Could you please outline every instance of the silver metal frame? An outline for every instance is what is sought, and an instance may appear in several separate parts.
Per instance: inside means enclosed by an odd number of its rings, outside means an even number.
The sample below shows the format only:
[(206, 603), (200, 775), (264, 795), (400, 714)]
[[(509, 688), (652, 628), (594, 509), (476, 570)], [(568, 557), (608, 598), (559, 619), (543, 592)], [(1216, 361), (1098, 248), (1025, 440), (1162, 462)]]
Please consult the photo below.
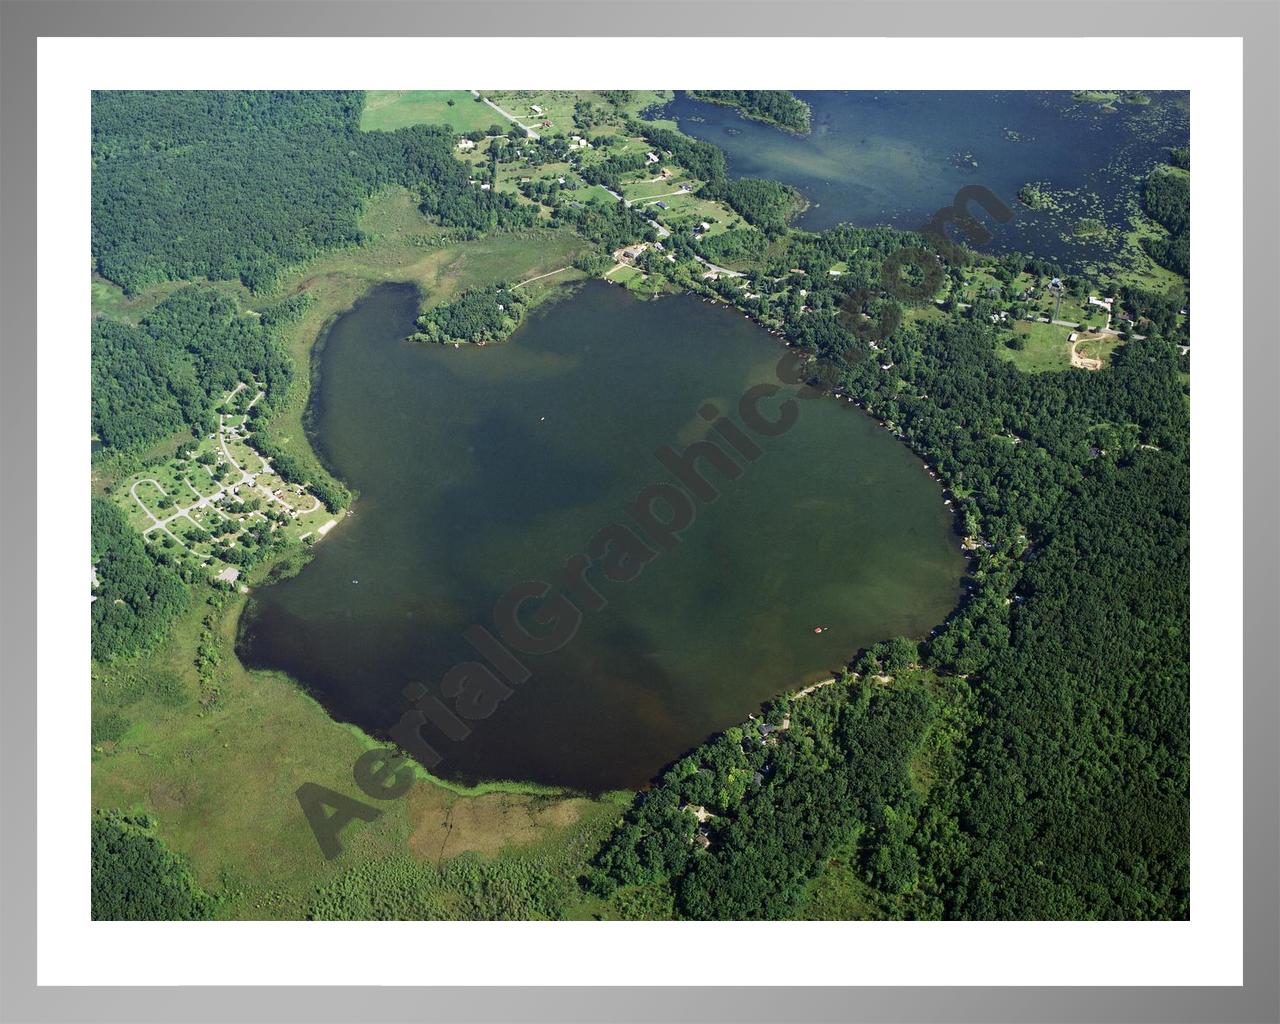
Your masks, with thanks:
[(0, 217), (0, 287), (4, 312), (0, 350), (0, 480), (3, 685), (0, 689), (0, 909), (0, 1014), (5, 1020), (194, 1021), (496, 1020), (569, 1021), (717, 1020), (912, 1021), (1277, 1021), (1280, 1017), (1278, 926), (1280, 922), (1278, 631), (1276, 508), (1280, 508), (1275, 283), (1280, 280), (1277, 137), (1280, 84), (1280, 7), (1272, 0), (1162, 2), (1077, 0), (1066, 18), (1061, 2), (959, 3), (922, 0), (868, 3), (651, 0), (647, 8), (678, 7), (680, 35), (785, 36), (1055, 36), (1094, 23), (1108, 36), (1225, 36), (1245, 39), (1245, 427), (1244, 604), (1245, 684), (1244, 987), (1235, 988), (709, 988), (363, 988), (359, 987), (37, 988), (35, 984), (35, 606), (35, 491), (12, 484), (35, 478), (35, 269), (36, 39), (41, 36), (479, 36), (488, 34), (604, 36), (641, 34), (625, 6), (614, 0), (540, 3), (269, 0), (0, 2)]

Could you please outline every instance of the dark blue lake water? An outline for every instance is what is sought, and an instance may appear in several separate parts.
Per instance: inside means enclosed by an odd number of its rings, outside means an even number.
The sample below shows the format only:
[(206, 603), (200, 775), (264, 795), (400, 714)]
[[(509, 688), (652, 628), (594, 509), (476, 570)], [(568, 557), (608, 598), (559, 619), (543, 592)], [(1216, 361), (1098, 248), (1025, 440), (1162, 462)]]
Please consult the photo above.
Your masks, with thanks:
[[(1131, 206), (1138, 201), (1141, 178), (1174, 147), (1189, 144), (1189, 93), (1149, 93), (1146, 104), (1075, 102), (1069, 92), (949, 92), (798, 92), (812, 108), (812, 133), (802, 137), (740, 116), (735, 109), (692, 100), (683, 92), (658, 115), (677, 120), (682, 131), (720, 146), (726, 153), (731, 175), (778, 179), (799, 188), (811, 204), (794, 225), (816, 232), (842, 222), (916, 229), (936, 211), (951, 204), (957, 190), (966, 184), (984, 185), (1015, 211), (1014, 221), (997, 229), (988, 251), (1026, 251), (1076, 267), (1113, 258), (1122, 246)], [(1028, 182), (1046, 182), (1060, 208), (1032, 211), (1015, 201), (1019, 189)], [(1076, 238), (1072, 230), (1084, 217), (1101, 221), (1107, 230), (1103, 237)]]

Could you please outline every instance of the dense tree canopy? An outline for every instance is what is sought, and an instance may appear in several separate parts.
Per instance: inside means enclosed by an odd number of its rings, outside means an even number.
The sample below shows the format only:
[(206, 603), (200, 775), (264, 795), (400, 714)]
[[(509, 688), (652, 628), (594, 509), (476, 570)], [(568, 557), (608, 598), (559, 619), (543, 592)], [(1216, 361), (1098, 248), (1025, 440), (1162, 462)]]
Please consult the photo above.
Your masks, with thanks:
[(708, 197), (720, 200), (742, 215), (743, 219), (770, 235), (776, 235), (784, 229), (787, 221), (804, 203), (795, 188), (771, 180), (754, 178), (726, 178), (709, 184), (702, 190)]
[(184, 428), (209, 433), (216, 425), (214, 410), (224, 395), (244, 379), (264, 383), (268, 399), (283, 395), (291, 376), (290, 361), (265, 324), (277, 322), (285, 309), (275, 308), (262, 320), (241, 313), (234, 299), (213, 288), (192, 285), (173, 294), (135, 326), (104, 319), (95, 320), (92, 331), (92, 427), (106, 449), (137, 449)]
[(614, 250), (640, 240), (655, 240), (658, 236), (651, 222), (637, 210), (620, 202), (615, 204), (583, 204), (563, 203), (556, 207), (553, 214), (553, 222), (571, 227), (584, 237), (601, 243), (603, 249)]
[[(900, 776), (874, 795), (882, 804), (850, 802), (841, 773), (857, 743), (877, 752), (865, 762), (895, 773), (915, 749), (930, 714), (895, 707), (898, 745), (884, 748), (875, 716), (851, 717), (834, 753), (824, 725), (799, 701), (779, 750), (810, 742), (822, 769), (769, 775), (739, 801), (719, 798), (730, 754), (735, 781), (762, 769), (734, 730), (691, 753), (639, 800), (599, 857), (595, 886), (667, 886), (684, 916), (776, 916), (799, 912), (800, 891), (823, 860), (854, 844), (857, 876), (880, 892), (894, 915), (969, 918), (1185, 918), (1188, 913), (1189, 428), (1176, 351), (1153, 324), (1151, 338), (1127, 342), (1104, 372), (1025, 373), (995, 355), (1001, 335), (984, 304), (909, 326), (896, 317), (871, 360), (846, 300), (861, 290), (859, 306), (884, 306), (886, 256), (918, 236), (842, 227), (817, 235), (797, 234), (751, 285), (763, 294), (747, 300), (729, 280), (712, 285), (737, 304), (781, 321), (789, 340), (821, 357), (811, 370), (815, 384), (843, 387), (928, 461), (952, 491), (959, 529), (971, 538), (970, 598), (920, 650), (901, 640), (876, 646), (854, 665), (867, 676), (896, 673), (916, 657), (959, 687), (947, 703), (968, 723), (946, 778), (919, 801), (902, 796)], [(708, 849), (695, 842), (697, 820), (681, 803), (712, 809)], [(1137, 291), (1124, 297), (1158, 318), (1176, 316), (1153, 296)], [(770, 282), (787, 280), (806, 289), (804, 304), (774, 298)], [(967, 256), (949, 252), (941, 273), (959, 279)], [(825, 272), (837, 260), (849, 269), (836, 281)], [(787, 763), (768, 755), (773, 772)]]
[(418, 333), (413, 336), (415, 340), (443, 343), (477, 343), (502, 340), (518, 327), (524, 315), (525, 304), (517, 291), (502, 285), (467, 290), (455, 300), (435, 307), (417, 319)]
[(492, 226), (493, 209), (511, 201), (472, 195), (465, 169), (453, 156), (453, 134), (445, 127), (414, 126), (391, 132), (360, 132), (363, 93), (355, 92), (104, 91), (94, 93), (92, 114), (93, 202), (93, 253), (96, 270), (131, 293), (164, 280), (238, 279), (255, 291), (272, 287), (281, 269), (329, 248), (361, 241), (357, 220), (363, 200), (379, 187), (394, 183), (423, 188), (424, 207), (437, 213), (451, 209), (450, 223), (481, 228)]
[[(866, 681), (827, 688), (793, 704), (777, 701), (763, 720), (725, 732), (674, 765), (657, 786), (640, 796), (597, 859), (591, 883), (605, 893), (620, 885), (670, 884), (679, 914), (689, 918), (741, 920), (785, 918), (796, 913), (805, 882), (817, 874), (830, 852), (861, 837), (877, 836), (881, 851), (893, 844), (885, 816), (914, 813), (917, 803), (910, 786), (908, 767), (936, 710), (933, 699), (922, 687), (883, 688)], [(910, 871), (914, 852), (899, 842), (879, 873), (894, 877)], [(700, 826), (696, 808), (707, 820)]]
[(687, 93), (694, 99), (735, 107), (746, 117), (802, 133), (810, 131), (811, 111), (809, 105), (789, 91), (783, 90), (691, 90)]
[(724, 152), (712, 144), (691, 138), (677, 131), (664, 128), (648, 122), (634, 121), (627, 124), (628, 133), (644, 136), (653, 145), (671, 154), (673, 160), (693, 176), (706, 182), (719, 181), (727, 176)]
[(155, 834), (155, 822), (147, 815), (129, 816), (111, 812), (95, 816), (92, 826), (91, 854), (92, 864), (91, 912), (93, 920), (197, 920), (209, 918), (214, 908), (214, 900), (201, 889), (183, 858), (169, 850)]
[[(1159, 263), (1184, 276), (1190, 276), (1190, 175), (1178, 165), (1156, 167), (1148, 177), (1143, 193), (1143, 202), (1147, 213), (1170, 233), (1168, 238), (1148, 239), (1143, 243), (1149, 254)], [(1182, 151), (1175, 151), (1173, 159), (1181, 159)], [(1185, 164), (1189, 169), (1189, 149), (1186, 153)]]
[(187, 589), (179, 577), (168, 567), (159, 563), (146, 551), (143, 539), (128, 522), (119, 508), (108, 499), (94, 497), (91, 508), (92, 552), (94, 572), (98, 581), (91, 606), (91, 650), (95, 660), (106, 661), (134, 654), (161, 639), (174, 618), (187, 606)]
[[(1175, 346), (1187, 332), (1178, 294), (1117, 285), (1118, 309), (1140, 326), (1103, 371), (1024, 372), (995, 354), (1009, 333), (990, 321), (1019, 271), (1063, 277), (1055, 263), (1013, 255), (984, 261), (999, 294), (935, 308), (933, 285), (962, 283), (972, 256), (956, 245), (935, 254), (919, 234), (841, 226), (816, 235), (784, 229), (798, 197), (778, 182), (730, 178), (719, 148), (646, 121), (627, 124), (751, 224), (697, 240), (674, 230), (648, 269), (713, 293), (776, 328), (807, 355), (813, 383), (847, 392), (931, 465), (947, 488), (970, 559), (964, 604), (931, 637), (877, 643), (853, 662), (861, 678), (769, 707), (762, 720), (717, 736), (679, 761), (635, 802), (594, 862), (590, 883), (602, 894), (643, 889), (684, 917), (772, 918), (805, 913), (806, 892), (834, 858), (849, 856), (857, 878), (899, 916), (978, 918), (1187, 918), (1189, 911), (1189, 424)], [(131, 292), (164, 279), (237, 277), (252, 288), (268, 288), (282, 268), (327, 247), (359, 241), (358, 207), (371, 190), (393, 182), (415, 189), (424, 213), (464, 234), (533, 225), (539, 206), (492, 189), (498, 159), (543, 159), (550, 149), (516, 131), (473, 168), (454, 158), (450, 132), (426, 127), (359, 133), (359, 93), (103, 93), (94, 96), (94, 258), (98, 270)], [(301, 315), (309, 299), (294, 295), (246, 317), (226, 294), (201, 285), (178, 291), (135, 325), (98, 320), (93, 327), (93, 427), (106, 448), (134, 452), (180, 429), (207, 432), (215, 403), (241, 379), (264, 381), (269, 400), (254, 409), (252, 442), (283, 478), (307, 483), (332, 510), (350, 498), (309, 459), (261, 432), (264, 409), (289, 386), (289, 363), (271, 332)], [(93, 501), (93, 655), (105, 662), (153, 644), (187, 602), (186, 589), (107, 500)], [(474, 916), (556, 915), (568, 897), (547, 869), (461, 867), (399, 878), (400, 896), (384, 905), (368, 880), (344, 880), (318, 899), (315, 916), (400, 915), (459, 906)], [(144, 821), (105, 816), (94, 821), (94, 916), (203, 917), (209, 902)], [(524, 314), (519, 291), (491, 285), (434, 308), (418, 322), (423, 340), (462, 342), (504, 337)], [(1189, 249), (1189, 152), (1177, 149), (1144, 183), (1143, 206), (1169, 236), (1145, 241), (1154, 259), (1185, 276)], [(552, 221), (614, 250), (657, 235), (648, 217), (624, 204), (577, 203), (558, 187), (529, 184), (530, 197), (553, 204)], [(631, 151), (580, 168), (581, 179), (614, 187), (646, 158)], [(790, 118), (780, 93), (724, 92), (719, 100)], [(747, 265), (747, 278), (708, 280), (692, 255)], [(1086, 297), (1092, 284), (1079, 275), (1064, 278), (1072, 296)], [(574, 117), (593, 125), (599, 112), (579, 105)], [(578, 263), (599, 270), (599, 254)]]
[(767, 240), (761, 232), (753, 229), (737, 228), (707, 237), (700, 242), (699, 249), (706, 258), (716, 263), (730, 263), (740, 260), (755, 260), (764, 256), (767, 244)]

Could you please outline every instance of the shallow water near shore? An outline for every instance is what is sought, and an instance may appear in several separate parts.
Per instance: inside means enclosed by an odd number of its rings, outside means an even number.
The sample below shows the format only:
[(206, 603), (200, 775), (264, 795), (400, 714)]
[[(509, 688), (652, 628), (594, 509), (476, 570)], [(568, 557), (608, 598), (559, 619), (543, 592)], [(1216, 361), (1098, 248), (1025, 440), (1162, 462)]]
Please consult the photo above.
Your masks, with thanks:
[[(740, 423), (738, 399), (756, 384), (777, 383), (778, 341), (736, 312), (683, 295), (643, 303), (617, 287), (594, 282), (535, 312), (506, 345), (456, 348), (409, 343), (417, 294), (408, 286), (382, 285), (330, 326), (319, 354), (311, 420), (316, 444), (333, 470), (361, 493), (353, 513), (328, 534), (299, 575), (256, 591), (241, 623), (239, 653), (248, 666), (288, 671), (339, 718), (382, 736), (409, 708), (404, 686), (419, 682), (436, 695), (449, 668), (478, 657), (461, 633), (476, 623), (494, 632), (494, 601), (521, 581), (550, 581), (610, 523), (634, 524), (623, 509), (648, 484), (677, 481), (654, 452), (718, 436), (698, 413), (708, 401)], [(864, 645), (899, 634), (924, 635), (957, 604), (964, 559), (939, 487), (912, 453), (851, 404), (825, 398), (797, 402), (796, 426), (776, 437), (750, 435), (763, 453), (732, 481), (701, 464), (719, 497), (696, 505), (696, 520), (627, 583), (587, 574), (606, 606), (585, 610), (573, 639), (552, 653), (519, 655), (531, 675), (455, 743), (429, 723), (422, 734), (444, 759), (432, 770), (454, 780), (516, 779), (596, 791), (641, 786), (670, 761), (775, 695), (828, 675)], [(779, 396), (759, 405), (769, 419), (779, 415)], [(521, 614), (531, 622), (540, 602), (534, 599)]]
[[(799, 135), (744, 118), (733, 108), (692, 100), (683, 91), (658, 113), (678, 121), (682, 132), (723, 148), (731, 176), (777, 179), (800, 189), (810, 206), (793, 221), (796, 227), (818, 232), (839, 223), (918, 230), (966, 184), (990, 189), (1015, 215), (1004, 225), (983, 216), (994, 237), (977, 248), (997, 253), (1017, 250), (1057, 261), (1070, 269), (1116, 257), (1143, 177), (1168, 155), (1169, 147), (1185, 145), (1189, 128), (1189, 95), (1184, 92), (1149, 92), (1144, 103), (1074, 101), (1070, 92), (1026, 91), (824, 91), (796, 93), (812, 107), (812, 132)], [(1017, 202), (1018, 189), (1031, 182), (1044, 183), (1054, 194), (1055, 209), (1031, 210)], [(1082, 218), (1093, 218), (1110, 229), (1106, 237), (1077, 237), (1072, 228)]]

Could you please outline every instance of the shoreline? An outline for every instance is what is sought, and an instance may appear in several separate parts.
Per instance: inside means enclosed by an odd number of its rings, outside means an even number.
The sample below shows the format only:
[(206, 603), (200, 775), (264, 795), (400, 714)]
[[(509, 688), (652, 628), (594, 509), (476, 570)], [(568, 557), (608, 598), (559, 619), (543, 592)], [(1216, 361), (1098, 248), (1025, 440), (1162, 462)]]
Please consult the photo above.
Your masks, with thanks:
[[(474, 782), (463, 782), (436, 775), (410, 757), (415, 777), (462, 797), (477, 797), (492, 793), (502, 793), (563, 799), (576, 798), (602, 799), (613, 793), (635, 794), (649, 789), (669, 767), (727, 729), (742, 725), (744, 720), (738, 720), (706, 736), (698, 743), (682, 751), (635, 790), (606, 790), (597, 792), (518, 779), (484, 779)], [(333, 325), (342, 317), (356, 310), (377, 287), (413, 287), (421, 300), (424, 290), (412, 281), (388, 281), (373, 283), (345, 308), (333, 313), (326, 319), (311, 348), (312, 370), (310, 378), (311, 390), (306, 407), (308, 415), (313, 408), (320, 375), (317, 364)], [(871, 419), (901, 442), (938, 484), (951, 516), (953, 536), (961, 536), (953, 497), (932, 466), (886, 422), (867, 411), (861, 400), (838, 389), (823, 389), (822, 396), (855, 405), (861, 413)], [(780, 348), (798, 351), (779, 328), (769, 326), (709, 288), (704, 293), (671, 286), (652, 296), (636, 296), (644, 302), (682, 294), (725, 307), (732, 314), (740, 314), (778, 341)], [(794, 683), (785, 683), (757, 705), (756, 711), (748, 714), (747, 721), (770, 701), (781, 699), (799, 699), (840, 680), (840, 675), (828, 675), (813, 683), (807, 683), (796, 689)], [(330, 720), (357, 735), (366, 749), (395, 745), (379, 739), (353, 723), (343, 721), (331, 715), (324, 703), (314, 696), (301, 681), (285, 673), (291, 684), (311, 696)], [(530, 312), (570, 299), (589, 280), (617, 283), (595, 277), (582, 280), (551, 283)], [(945, 617), (920, 639), (925, 642), (962, 609), (972, 594), (972, 588), (963, 588), (955, 604)], [(498, 344), (508, 344), (530, 320), (527, 315), (515, 330)], [(305, 552), (294, 572), (300, 572), (314, 555), (314, 551)], [(308, 416), (307, 440), (318, 454), (320, 447), (315, 443)], [(853, 650), (843, 662), (845, 672), (859, 653)], [(967, 556), (960, 584), (971, 573)], [(237, 617), (242, 617), (247, 607), (247, 601)]]
[(687, 97), (694, 101), (734, 109), (743, 119), (766, 125), (795, 136), (802, 137), (812, 133), (812, 109), (808, 103), (796, 97), (797, 101), (803, 104), (806, 110), (805, 127), (799, 128), (785, 124), (765, 115), (753, 113), (746, 110), (738, 103), (727, 99), (702, 95), (696, 91), (685, 90)]

